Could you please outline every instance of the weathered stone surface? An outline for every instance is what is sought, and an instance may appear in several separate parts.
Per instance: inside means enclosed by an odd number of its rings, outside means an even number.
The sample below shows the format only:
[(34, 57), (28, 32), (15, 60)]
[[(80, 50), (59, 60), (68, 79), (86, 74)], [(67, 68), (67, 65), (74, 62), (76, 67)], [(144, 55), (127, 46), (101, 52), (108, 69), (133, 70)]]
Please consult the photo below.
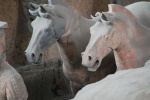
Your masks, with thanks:
[[(15, 63), (20, 64), (24, 64), (26, 63), (26, 59), (24, 55), (24, 51), (26, 48), (29, 42), (31, 37), (32, 29), (30, 25), (31, 21), (32, 21), (28, 11), (29, 7), (29, 2), (34, 2), (39, 4), (42, 3), (47, 3), (47, 0), (26, 0), (19, 2), (19, 12), (18, 16), (19, 16), (18, 28), (17, 28), (18, 30), (16, 38), (16, 48), (15, 52), (16, 50), (15, 56), (16, 60), (14, 60), (18, 62)], [(56, 44), (53, 44), (55, 45), (51, 45), (53, 46), (48, 49), (50, 50), (45, 51), (45, 60), (47, 60), (53, 58), (60, 58), (58, 50)], [(22, 58), (18, 61), (17, 58), (18, 60), (18, 55), (22, 56), (20, 57)], [(28, 30), (31, 29), (30, 31)], [(20, 52), (21, 51), (23, 52)]]
[(93, 9), (91, 14), (93, 14), (93, 16), (96, 12), (107, 11), (108, 11), (108, 7), (106, 6), (111, 2), (108, 0), (93, 0)]
[(4, 30), (6, 28), (8, 28), (8, 26), (7, 22), (4, 22), (0, 21), (0, 100), (27, 100), (28, 96), (28, 94), (23, 80), (19, 73), (6, 61), (6, 56), (4, 52), (5, 48), (5, 35), (6, 37)]
[[(17, 65), (15, 64), (21, 65), (25, 65), (26, 61), (26, 59), (24, 55), (24, 51), (26, 48), (29, 42), (31, 35), (31, 31), (30, 33), (27, 26), (31, 24), (28, 22), (29, 18), (30, 20), (28, 11), (29, 5), (28, 6), (29, 1), (31, 2), (38, 3), (47, 3), (47, 0), (7, 0), (3, 1), (4, 0), (0, 0), (0, 18), (2, 21), (6, 21), (8, 22), (10, 27), (6, 31), (7, 34), (6, 39), (6, 53), (8, 62), (10, 62), (10, 64)], [(90, 17), (90, 14), (95, 14), (95, 12), (100, 11), (106, 11), (107, 9), (107, 5), (110, 1), (112, 2), (114, 1), (115, 3), (115, 0), (66, 0), (66, 2), (75, 7), (82, 15), (86, 17)], [(45, 52), (45, 59), (58, 58), (60, 58), (58, 50), (56, 44), (49, 49), (49, 50)], [(140, 1), (142, 0), (116, 0), (117, 2), (117, 4), (126, 5), (133, 2)], [(150, 1), (150, 0), (144, 0), (146, 1)]]
[(61, 64), (62, 64), (60, 60), (54, 59), (52, 60), (49, 61), (49, 62), (42, 65), (28, 65), (20, 67), (17, 68), (17, 71), (21, 74), (24, 79), (25, 85), (26, 83), (28, 93), (29, 95), (28, 100), (68, 100), (70, 97), (70, 87), (69, 82), (65, 77), (63, 73), (61, 68)]
[(149, 100), (150, 98), (150, 82), (149, 77), (150, 79), (150, 72), (149, 74), (150, 68), (150, 61), (148, 61), (145, 65), (144, 67), (139, 68), (135, 69), (123, 70), (119, 71), (112, 75), (107, 76), (106, 78), (101, 81), (94, 83), (84, 87), (83, 89), (79, 91), (75, 98), (71, 100)]
[(9, 64), (6, 60), (5, 62), (5, 58), (2, 59), (2, 53), (0, 56), (1, 60), (0, 58), (0, 100), (27, 100), (28, 96), (27, 90), (26, 88), (23, 80), (19, 73), (10, 65)]
[[(137, 68), (143, 66), (144, 64), (150, 57), (148, 56), (150, 53), (149, 51), (150, 47), (149, 45), (147, 45), (149, 42), (149, 36), (150, 28), (149, 30), (150, 24), (149, 18), (150, 14), (149, 12), (150, 6), (150, 2), (139, 2), (127, 6), (126, 8), (122, 6), (115, 4), (117, 5), (109, 5), (109, 11), (107, 12), (103, 12), (102, 16), (100, 15), (99, 14), (99, 19), (101, 16), (102, 22), (98, 22), (90, 28), (91, 33), (91, 37), (92, 37), (82, 57), (82, 64), (87, 66), (90, 71), (91, 71), (97, 68), (93, 66), (95, 62), (95, 58), (97, 60), (98, 59), (99, 61), (97, 65), (101, 64), (101, 60), (111, 51), (113, 50), (114, 51), (115, 59), (117, 67), (118, 70), (122, 70), (126, 69)], [(90, 59), (88, 59), (89, 55), (90, 53)], [(146, 55), (145, 56), (145, 51), (147, 51)], [(139, 6), (143, 6), (139, 8), (138, 9)], [(144, 13), (142, 12), (145, 11)], [(112, 23), (114, 24), (109, 24)], [(100, 38), (95, 38), (98, 37)]]
[(92, 13), (93, 5), (93, 0), (64, 0), (70, 5), (71, 5), (76, 9), (84, 16), (90, 18), (90, 14)]
[[(28, 2), (41, 3), (45, 3), (48, 1), (46, 0), (0, 0), (0, 20), (5, 21), (7, 21), (9, 25), (9, 29), (6, 30), (6, 48), (7, 60), (16, 67), (21, 66), (27, 64), (26, 59), (24, 54), (24, 50), (25, 50), (28, 44), (31, 37), (31, 31), (30, 33), (27, 26), (31, 23), (27, 21), (30, 19), (28, 11)], [(66, 84), (64, 83), (63, 82), (66, 82), (64, 77), (61, 71), (61, 69), (57, 69), (52, 71), (51, 66), (52, 68), (55, 66), (51, 65), (47, 68), (45, 68), (39, 69), (35, 67), (30, 66), (31, 69), (29, 71), (28, 69), (24, 70), (24, 69), (29, 67), (25, 66), (24, 66), (23, 71), (19, 70), (21, 73), (26, 83), (29, 94), (29, 100), (38, 100), (38, 96), (40, 98), (45, 98), (42, 100), (51, 100), (51, 98), (49, 99), (48, 94), (49, 96), (54, 98), (54, 95), (53, 95), (49, 94), (51, 93), (54, 94), (50, 88), (51, 88), (50, 80), (54, 80), (54, 78), (49, 78), (50, 75), (56, 76), (60, 76), (58, 75), (54, 75), (57, 73), (61, 73), (62, 78), (61, 80), (63, 84), (64, 84), (64, 88), (66, 88)], [(83, 16), (90, 18), (90, 14), (95, 14), (95, 12), (99, 11), (103, 11), (107, 10), (107, 6), (108, 0), (66, 0), (68, 3), (72, 5), (83, 14)], [(49, 50), (45, 52), (45, 59), (58, 58), (60, 57), (56, 45), (53, 45)], [(41, 88), (36, 88), (40, 86), (41, 85), (39, 84), (46, 84)], [(45, 80), (41, 82), (42, 78), (43, 76)], [(122, 0), (120, 1), (127, 2), (126, 0)], [(55, 87), (53, 83), (51, 87)], [(69, 92), (65, 92), (64, 95), (68, 93)], [(38, 90), (38, 93), (34, 92)], [(45, 73), (43, 74), (38, 74), (40, 73)], [(56, 99), (59, 100), (63, 100), (61, 99)], [(20, 70), (20, 68), (22, 69), (23, 68), (19, 67)], [(68, 91), (70, 90), (66, 90), (64, 91)], [(58, 96), (61, 98), (62, 94), (61, 96)], [(45, 94), (42, 93), (47, 93)]]
[(11, 63), (13, 62), (13, 58), (15, 47), (15, 42), (17, 31), (18, 15), (18, 4), (17, 0), (10, 0), (12, 1), (8, 0), (4, 0), (6, 1), (0, 0), (0, 20), (3, 21), (4, 21), (8, 22), (9, 26), (9, 27), (10, 28), (5, 31), (6, 35), (6, 50), (7, 60)]
[[(16, 65), (25, 65), (26, 63), (26, 59), (24, 55), (24, 51), (26, 48), (28, 44), (31, 37), (31, 32), (29, 32), (30, 22), (30, 17), (28, 12), (29, 6), (29, 2), (40, 3), (47, 3), (47, 0), (20, 0), (22, 1), (16, 0), (11, 1), (7, 0), (3, 1), (1, 0), (0, 3), (0, 19), (8, 22), (10, 27), (9, 30), (6, 30), (7, 35), (6, 38), (6, 53), (8, 62), (10, 62), (10, 64)], [(96, 11), (100, 10), (100, 11), (105, 9), (108, 8), (99, 4), (105, 3), (105, 6), (108, 2), (108, 0), (107, 1), (103, 0), (104, 1), (92, 0), (66, 0), (67, 3), (73, 6), (84, 16), (89, 18), (91, 13)], [(56, 44), (55, 44), (48, 49), (50, 50), (45, 51), (45, 60), (53, 58), (60, 58), (60, 56)], [(103, 8), (104, 7), (106, 8)]]

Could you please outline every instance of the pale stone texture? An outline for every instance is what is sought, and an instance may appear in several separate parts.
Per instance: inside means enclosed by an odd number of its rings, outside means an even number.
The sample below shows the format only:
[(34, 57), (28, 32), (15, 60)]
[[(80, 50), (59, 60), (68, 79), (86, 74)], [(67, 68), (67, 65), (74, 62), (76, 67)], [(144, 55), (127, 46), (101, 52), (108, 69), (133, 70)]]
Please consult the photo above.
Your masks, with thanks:
[(150, 72), (149, 74), (150, 68), (150, 61), (148, 61), (145, 65), (144, 67), (134, 69), (124, 70), (119, 71), (112, 75), (107, 76), (106, 78), (100, 81), (86, 86), (81, 90), (77, 93), (76, 97), (73, 99), (71, 100), (149, 100), (150, 98)]
[(4, 28), (8, 28), (8, 26), (7, 22), (1, 22), (0, 20), (0, 100), (27, 100), (28, 96), (28, 94), (26, 88), (26, 87), (22, 78), (20, 74), (6, 61), (6, 56), (4, 52), (5, 48), (5, 37)]
[[(10, 29), (8, 30), (6, 30), (7, 35), (6, 38), (6, 50), (7, 60), (11, 63), (9, 64), (18, 65), (25, 65), (26, 63), (26, 59), (24, 54), (24, 50), (25, 50), (28, 44), (31, 37), (31, 32), (29, 32), (28, 27), (30, 27), (28, 22), (29, 18), (30, 20), (28, 11), (29, 7), (28, 3), (30, 2), (41, 3), (47, 3), (47, 0), (21, 0), (23, 1), (15, 0), (4, 0), (6, 1), (0, 0), (0, 19), (8, 22), (10, 27)], [(75, 8), (84, 16), (88, 18), (90, 18), (90, 13), (91, 15), (93, 11), (93, 15), (96, 11), (106, 11), (107, 7), (108, 6), (104, 7), (106, 6), (109, 0), (104, 0), (100, 1), (96, 0), (66, 0), (68, 4), (72, 5)], [(55, 44), (48, 49), (50, 50), (45, 51), (45, 60), (47, 60), (53, 58), (60, 58), (60, 56), (56, 44)], [(101, 4), (103, 5), (100, 5)]]
[[(4, 60), (5, 61), (1, 61), (0, 66), (0, 100), (27, 100), (28, 96), (28, 94), (23, 80), (19, 73), (11, 66)], [(3, 60), (2, 58), (1, 60)]]
[[(19, 71), (23, 77), (27, 86), (27, 88), (29, 91), (29, 99), (27, 100), (55, 100), (50, 98), (61, 98), (56, 100), (62, 100), (62, 96), (68, 93), (69, 85), (68, 83), (64, 83), (67, 81), (62, 72), (60, 67), (56, 70), (52, 67), (56, 67), (53, 63), (57, 64), (60, 62), (55, 59), (59, 58), (59, 54), (56, 45), (52, 46), (49, 50), (45, 52), (45, 59), (52, 58), (54, 58), (54, 62), (52, 59), (52, 63), (51, 65), (45, 65), (44, 67), (38, 66), (34, 67), (33, 65), (28, 65), (23, 67), (23, 69), (21, 65), (25, 65), (26, 63), (26, 59), (24, 54), (24, 50), (25, 50), (28, 44), (31, 37), (31, 32), (29, 32), (28, 27), (30, 24), (26, 24), (29, 18), (28, 7), (28, 2), (41, 3), (45, 3), (48, 1), (46, 0), (0, 0), (0, 20), (7, 21), (9, 24), (10, 28), (5, 31), (7, 33), (6, 40), (6, 49), (7, 59), (11, 64), (15, 65), (15, 67), (19, 65), (19, 69)], [(83, 16), (90, 18), (90, 14), (95, 14), (95, 12), (99, 11), (103, 11), (107, 10), (107, 6), (105, 6), (109, 0), (66, 0), (68, 3), (72, 5), (83, 14)], [(55, 78), (53, 77), (59, 77), (57, 81), (55, 82)], [(67, 86), (68, 86), (66, 90), (63, 89)], [(98, 4), (100, 3), (105, 3), (103, 4)], [(62, 66), (60, 65), (62, 64), (58, 65), (56, 66)], [(59, 91), (54, 91), (54, 90), (58, 90)], [(66, 97), (64, 100), (67, 100)], [(121, 0), (124, 1), (126, 0)], [(48, 95), (50, 94), (51, 96)]]
[[(82, 57), (82, 64), (86, 66), (87, 66), (90, 71), (97, 69), (95, 66), (93, 66), (97, 59), (99, 60), (98, 65), (101, 64), (101, 60), (112, 50), (114, 51), (115, 59), (117, 67), (118, 70), (122, 70), (132, 68), (137, 68), (143, 66), (146, 61), (150, 58), (149, 56), (150, 52), (148, 52), (150, 48), (147, 44), (149, 43), (149, 36), (150, 28), (149, 30), (150, 23), (149, 18), (150, 14), (149, 12), (150, 6), (150, 2), (139, 2), (127, 6), (125, 7), (118, 5), (114, 5), (110, 4), (109, 7), (109, 12), (105, 12), (104, 11), (102, 16), (100, 14), (99, 18), (100, 18), (102, 22), (98, 22), (90, 28), (91, 33), (91, 37), (92, 37)], [(108, 19), (104, 21), (103, 17), (101, 17), (103, 16)], [(89, 53), (91, 58), (92, 59), (94, 60), (87, 59), (89, 57)], [(145, 54), (145, 51), (147, 51), (147, 54)], [(139, 8), (138, 9), (139, 6), (143, 6)], [(145, 11), (144, 13), (142, 12)], [(114, 24), (109, 24), (112, 23)]]
[[(22, 65), (26, 64), (26, 59), (24, 55), (24, 51), (26, 48), (29, 42), (31, 36), (31, 32), (28, 31), (28, 26), (27, 22), (29, 18), (27, 15), (29, 15), (28, 11), (29, 5), (28, 7), (28, 2), (43, 3), (47, 3), (47, 0), (21, 0), (23, 1), (15, 0), (4, 0), (6, 1), (0, 0), (0, 19), (8, 22), (10, 27), (9, 30), (6, 30), (7, 35), (6, 38), (6, 51), (7, 59), (10, 63), (11, 64), (15, 65), (17, 64)], [(72, 5), (84, 16), (89, 18), (90, 16), (90, 14), (95, 14), (95, 12), (100, 11), (107, 11), (107, 5), (111, 0), (66, 0), (68, 4)], [(56, 44), (53, 45), (53, 46), (49, 48), (50, 49), (45, 52), (45, 59), (58, 58), (60, 58), (58, 50)], [(124, 5), (137, 1), (141, 1), (139, 0), (126, 0), (128, 1), (122, 0), (117, 0), (118, 2), (116, 3), (123, 5)], [(25, 10), (25, 14), (24, 12)]]

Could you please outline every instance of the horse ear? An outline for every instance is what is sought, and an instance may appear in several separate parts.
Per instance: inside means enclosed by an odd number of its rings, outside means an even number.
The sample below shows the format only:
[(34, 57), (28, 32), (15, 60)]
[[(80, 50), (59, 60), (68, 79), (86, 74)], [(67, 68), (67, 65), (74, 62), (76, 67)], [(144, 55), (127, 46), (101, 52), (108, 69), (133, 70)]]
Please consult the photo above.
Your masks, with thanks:
[(5, 22), (0, 21), (0, 29), (8, 28), (8, 24), (9, 23)]
[(37, 9), (41, 6), (40, 5), (33, 3), (30, 2), (29, 4), (31, 8), (36, 9)]
[(54, 18), (53, 14), (52, 13), (48, 13), (43, 7), (44, 6), (40, 6), (40, 9), (39, 7), (38, 12), (41, 17), (50, 18)]
[(95, 21), (101, 21), (100, 16), (101, 18), (101, 14), (102, 13), (98, 12), (94, 15), (97, 17), (95, 17), (91, 15), (91, 18)]
[(124, 13), (128, 15), (134, 19), (137, 19), (135, 17), (129, 10), (122, 6), (115, 4), (109, 4), (108, 7), (109, 8), (109, 12), (114, 12), (118, 11)]
[(38, 11), (38, 10), (33, 11), (29, 9), (29, 13), (34, 16), (37, 17), (35, 16), (39, 16)]
[(101, 19), (102, 23), (107, 24), (111, 24), (109, 23), (113, 22), (113, 15), (107, 12), (102, 12), (100, 19)]
[(48, 0), (48, 3), (51, 5), (61, 5), (65, 7), (68, 7), (68, 4), (63, 0)]
[[(30, 6), (33, 10), (31, 10), (29, 9), (29, 12), (32, 15), (35, 16), (35, 17), (38, 16), (38, 11), (37, 10), (41, 6), (34, 3), (31, 3), (31, 2), (29, 3)], [(34, 10), (34, 11), (33, 10)]]
[(49, 13), (49, 14), (56, 15), (56, 14), (53, 9), (52, 7), (40, 6), (41, 10)]

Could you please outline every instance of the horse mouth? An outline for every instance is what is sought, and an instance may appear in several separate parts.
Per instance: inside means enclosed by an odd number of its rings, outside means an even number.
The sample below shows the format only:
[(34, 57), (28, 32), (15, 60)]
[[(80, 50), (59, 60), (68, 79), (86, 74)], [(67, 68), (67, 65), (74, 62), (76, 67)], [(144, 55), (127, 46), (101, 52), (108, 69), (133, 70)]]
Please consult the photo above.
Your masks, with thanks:
[(43, 64), (42, 61), (36, 61), (38, 62), (33, 61), (35, 62), (28, 62), (28, 64), (35, 65), (42, 65)]
[(100, 64), (100, 62), (101, 61), (97, 60), (96, 61), (92, 67), (88, 67), (88, 71), (93, 71), (93, 72), (97, 70)]

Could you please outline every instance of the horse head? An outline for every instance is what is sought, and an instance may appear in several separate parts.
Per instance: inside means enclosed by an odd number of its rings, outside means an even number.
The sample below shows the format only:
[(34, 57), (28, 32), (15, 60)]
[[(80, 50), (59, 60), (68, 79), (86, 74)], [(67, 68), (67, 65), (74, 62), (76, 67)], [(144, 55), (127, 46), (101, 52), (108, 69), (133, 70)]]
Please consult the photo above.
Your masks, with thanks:
[(33, 9), (34, 7), (35, 9), (34, 11), (29, 9), (30, 14), (36, 17), (35, 20), (32, 21), (31, 25), (33, 29), (33, 31), (31, 39), (29, 44), (25, 52), (28, 62), (33, 63), (42, 63), (43, 59), (43, 52), (50, 46), (54, 43), (61, 38), (61, 37), (65, 32), (66, 21), (65, 18), (66, 16), (64, 12), (62, 15), (62, 13), (58, 11), (61, 10), (65, 11), (68, 8), (63, 5), (50, 5), (52, 4), (39, 5), (31, 4)]
[[(90, 29), (91, 37), (89, 43), (86, 48), (85, 52), (82, 53), (82, 65), (88, 68), (89, 71), (96, 71), (100, 65), (103, 58), (107, 55), (113, 50), (116, 50), (121, 43), (124, 37), (123, 38), (122, 33), (123, 33), (127, 32), (125, 31), (126, 27), (123, 26), (124, 23), (121, 18), (125, 18), (128, 16), (132, 17), (134, 20), (135, 18), (130, 11), (129, 11), (125, 8), (121, 6), (117, 5), (109, 5), (109, 10), (108, 12), (104, 12), (98, 15), (100, 20), (97, 21)], [(119, 15), (119, 19), (118, 17)]]

